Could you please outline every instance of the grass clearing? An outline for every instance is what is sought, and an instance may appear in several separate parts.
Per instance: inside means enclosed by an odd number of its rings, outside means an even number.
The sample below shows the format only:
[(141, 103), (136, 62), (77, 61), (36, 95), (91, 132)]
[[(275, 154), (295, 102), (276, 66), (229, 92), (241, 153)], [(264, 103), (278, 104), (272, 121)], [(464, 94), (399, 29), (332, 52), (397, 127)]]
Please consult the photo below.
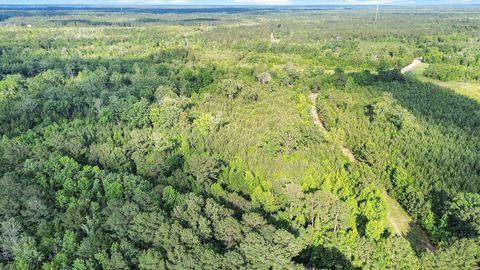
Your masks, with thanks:
[(392, 228), (393, 232), (397, 235), (400, 235), (406, 238), (410, 243), (412, 247), (415, 251), (420, 252), (427, 250), (434, 251), (435, 247), (430, 243), (428, 236), (421, 226), (414, 222), (405, 210), (401, 207), (397, 201), (389, 196), (386, 191), (382, 192), (387, 209), (387, 218), (388, 226)]
[(400, 235), (405, 235), (409, 232), (410, 228), (410, 224), (412, 220), (402, 207), (399, 205), (397, 201), (392, 198), (385, 192), (383, 192), (383, 195), (387, 209), (387, 218), (388, 224), (393, 230), (395, 234)]

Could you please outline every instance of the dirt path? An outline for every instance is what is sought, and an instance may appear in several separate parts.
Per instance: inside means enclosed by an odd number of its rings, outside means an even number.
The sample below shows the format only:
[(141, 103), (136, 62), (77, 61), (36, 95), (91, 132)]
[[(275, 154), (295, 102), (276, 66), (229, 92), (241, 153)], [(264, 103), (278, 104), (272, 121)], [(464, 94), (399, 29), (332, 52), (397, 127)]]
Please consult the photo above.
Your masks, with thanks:
[(387, 214), (387, 222), (390, 224), (394, 231), (395, 235), (397, 235), (401, 236), (402, 234), (402, 233), (397, 224), (391, 215), (389, 211)]
[(349, 160), (349, 161), (353, 163), (357, 162), (357, 161), (352, 151), (344, 146), (341, 146), (340, 149), (344, 156), (346, 156)]
[[(386, 191), (382, 191), (382, 195), (386, 205), (387, 211), (387, 220), (388, 226), (392, 228), (394, 234), (405, 237), (411, 244), (413, 248), (419, 251), (428, 250), (435, 251), (435, 247), (430, 242), (427, 233), (419, 225), (414, 222), (408, 214), (399, 204), (396, 200), (390, 197)], [(322, 121), (321, 120), (316, 108), (316, 101), (319, 93), (311, 93), (309, 97), (311, 101), (311, 106), (310, 111), (314, 123), (318, 128), (329, 140), (330, 134), (326, 129)], [(347, 157), (350, 162), (356, 163), (357, 161), (351, 150), (341, 144), (340, 149), (339, 149), (344, 156)]]
[(311, 102), (311, 109), (310, 111), (312, 116), (314, 120), (314, 124), (319, 128), (321, 132), (326, 133), (327, 133), (327, 131), (324, 126), (323, 122), (320, 120), (316, 107), (316, 100), (318, 96), (318, 93), (312, 93), (309, 95)]
[[(310, 93), (309, 97), (311, 101), (311, 109), (310, 111), (314, 121), (314, 123), (324, 135), (328, 135), (329, 133), (325, 128), (325, 127), (323, 123), (320, 118), (316, 108), (316, 100), (318, 96), (318, 93)], [(348, 158), (349, 161), (353, 163), (357, 161), (351, 150), (346, 147), (342, 145), (339, 147), (341, 152), (344, 156)]]
[(408, 65), (402, 69), (401, 68), (401, 73), (404, 74), (411, 71), (417, 66), (422, 63), (423, 58), (417, 58), (413, 60), (411, 64)]
[(397, 201), (390, 197), (386, 191), (384, 190), (382, 194), (387, 210), (387, 221), (390, 226), (393, 230), (396, 235), (405, 235), (408, 233), (410, 224), (411, 224), (412, 220), (409, 216), (398, 203)]

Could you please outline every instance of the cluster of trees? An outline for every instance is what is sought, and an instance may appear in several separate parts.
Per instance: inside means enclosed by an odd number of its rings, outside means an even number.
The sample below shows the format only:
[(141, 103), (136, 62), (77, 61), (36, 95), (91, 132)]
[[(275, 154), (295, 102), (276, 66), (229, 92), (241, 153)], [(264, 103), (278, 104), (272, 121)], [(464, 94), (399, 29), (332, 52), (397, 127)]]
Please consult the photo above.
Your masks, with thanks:
[[(478, 66), (480, 63), (480, 51), (478, 46), (471, 45), (476, 42), (468, 36), (452, 34), (450, 35), (444, 35), (436, 37), (430, 37), (425, 40), (421, 46), (423, 52), (424, 60), (430, 64), (425, 71), (424, 75), (431, 78), (443, 81), (480, 81), (480, 70)], [(470, 24), (468, 21), (464, 23), (466, 29), (456, 29), (457, 32), (464, 33)]]
[(425, 70), (423, 74), (424, 75), (431, 78), (443, 81), (480, 81), (480, 69), (476, 67), (471, 67), (448, 65), (443, 64), (441, 65), (429, 65)]
[(5, 174), (0, 180), (5, 187), (2, 191), (2, 216), (10, 217), (2, 222), (2, 250), (5, 260), (12, 260), (16, 269), (60, 269), (64, 268), (89, 269), (101, 267), (105, 269), (130, 269), (138, 266), (143, 269), (181, 268), (186, 269), (248, 269), (293, 268), (291, 258), (300, 252), (303, 240), (286, 230), (270, 224), (259, 214), (230, 207), (215, 200), (191, 193), (181, 194), (170, 186), (159, 185), (135, 175), (122, 173), (110, 173), (97, 167), (82, 166), (69, 157), (53, 156), (46, 160), (28, 160), (18, 172)]
[[(428, 84), (421, 84), (389, 69), (412, 58), (416, 49), (403, 44), (419, 42), (421, 34), (435, 32), (424, 28), (411, 32), (409, 24), (393, 31), (383, 26), (364, 28), (360, 34), (328, 12), (322, 22), (312, 22), (316, 32), (305, 31), (303, 23), (312, 21), (311, 15), (322, 18), (323, 12), (288, 13), (291, 24), (279, 24), (279, 14), (267, 14), (268, 20), (252, 29), (251, 22), (228, 14), (184, 15), (177, 23), (173, 15), (89, 13), (66, 11), (58, 16), (14, 17), (9, 22), (38, 22), (36, 29), (0, 28), (0, 235), (0, 269), (240, 269), (470, 269), (479, 265), (480, 204), (478, 154), (471, 149), (479, 149), (479, 104)], [(428, 231), (438, 251), (419, 250), (406, 235), (397, 235), (388, 219), (384, 188)], [(327, 130), (334, 136), (324, 136), (311, 121), (309, 91), (320, 91), (316, 106)], [(364, 13), (337, 11), (342, 19), (370, 27), (374, 23)], [(341, 154), (338, 145), (349, 145), (358, 161), (353, 163)], [(352, 67), (378, 68), (378, 74), (345, 72)], [(279, 32), (280, 44), (264, 43), (273, 28)], [(74, 30), (63, 26), (62, 22), (86, 26)], [(118, 27), (129, 21), (142, 27)], [(340, 27), (323, 29), (324, 22)], [(344, 67), (326, 71), (336, 63)], [(99, 22), (109, 27), (92, 28)], [(170, 25), (155, 27), (164, 20)], [(429, 22), (412, 15), (417, 22)], [(203, 26), (215, 22), (218, 27)]]
[[(421, 46), (424, 51), (425, 59), (428, 63), (437, 64), (446, 64), (467, 67), (476, 67), (480, 63), (480, 59), (478, 55), (480, 52), (477, 46), (472, 45), (473, 40), (468, 36), (444, 35), (437, 37), (431, 37), (426, 39)], [(455, 30), (463, 34), (467, 30)]]

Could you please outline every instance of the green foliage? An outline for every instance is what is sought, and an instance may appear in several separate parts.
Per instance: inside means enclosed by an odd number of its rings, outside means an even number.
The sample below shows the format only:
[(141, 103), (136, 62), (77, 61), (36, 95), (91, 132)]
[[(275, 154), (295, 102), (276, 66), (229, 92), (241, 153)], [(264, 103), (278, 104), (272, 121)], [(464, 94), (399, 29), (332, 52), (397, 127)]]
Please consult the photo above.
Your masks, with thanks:
[(478, 243), (475, 243), (475, 240), (469, 239), (463, 239), (454, 242), (451, 246), (438, 250), (435, 254), (431, 252), (426, 253), (422, 258), (422, 267), (426, 269), (464, 269), (474, 267), (478, 264), (479, 248)]
[(431, 78), (443, 81), (480, 81), (480, 69), (478, 68), (460, 66), (448, 65), (429, 65), (425, 70), (423, 74), (428, 77)]
[(447, 215), (449, 219), (449, 224), (452, 229), (461, 236), (476, 236), (480, 235), (480, 194), (464, 193), (458, 193), (449, 204)]
[(385, 230), (385, 226), (381, 221), (375, 220), (371, 220), (366, 224), (365, 233), (366, 236), (371, 239), (376, 240), (378, 241), (382, 236)]
[(194, 121), (194, 125), (195, 129), (198, 133), (204, 137), (208, 136), (213, 127), (214, 123), (214, 118), (212, 114), (208, 113), (201, 115), (199, 118)]
[(178, 203), (180, 199), (180, 195), (170, 186), (167, 186), (163, 191), (162, 195), (162, 199), (167, 208), (171, 209), (172, 208)]
[[(430, 7), (420, 16), (406, 7), (386, 7), (376, 25), (367, 9), (323, 10), (283, 9), (279, 12), (267, 12), (262, 8), (223, 8), (198, 11), (193, 9), (145, 10), (125, 8), (121, 14), (112, 9), (50, 8), (1, 9), (0, 17), (9, 27), (0, 27), (0, 237), (0, 269), (348, 269), (473, 269), (479, 266), (480, 210), (478, 160), (480, 115), (478, 103), (400, 73), (400, 67), (421, 55), (429, 65), (425, 75), (439, 80), (478, 81), (479, 48), (471, 37), (478, 36), (478, 8)], [(385, 190), (427, 231), (437, 249), (435, 253), (418, 249), (413, 230), (398, 236), (393, 227)], [(312, 123), (312, 105), (327, 130), (319, 132), (320, 125)], [(310, 92), (319, 93), (316, 102), (308, 99)], [(435, 249), (425, 236), (427, 248)]]

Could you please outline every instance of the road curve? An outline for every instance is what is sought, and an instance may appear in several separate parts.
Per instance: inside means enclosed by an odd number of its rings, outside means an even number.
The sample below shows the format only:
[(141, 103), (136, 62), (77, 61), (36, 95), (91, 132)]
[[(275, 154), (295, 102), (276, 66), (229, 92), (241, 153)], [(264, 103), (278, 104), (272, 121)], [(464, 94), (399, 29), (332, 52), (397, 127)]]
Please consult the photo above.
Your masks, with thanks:
[(401, 73), (404, 74), (408, 72), (410, 72), (417, 66), (422, 63), (423, 59), (423, 58), (419, 57), (421, 58), (415, 58), (410, 64), (406, 66), (402, 69), (401, 68)]

